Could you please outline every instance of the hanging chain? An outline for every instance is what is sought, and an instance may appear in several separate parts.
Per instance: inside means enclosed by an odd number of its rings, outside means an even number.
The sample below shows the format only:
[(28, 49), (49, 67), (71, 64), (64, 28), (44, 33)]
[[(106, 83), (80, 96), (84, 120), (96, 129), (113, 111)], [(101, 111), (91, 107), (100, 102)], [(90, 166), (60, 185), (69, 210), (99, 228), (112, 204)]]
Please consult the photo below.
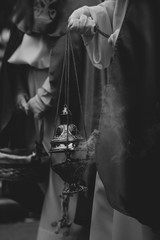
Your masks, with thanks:
[[(59, 111), (60, 105), (60, 101), (62, 90), (63, 83), (65, 72), (66, 64), (67, 60), (66, 62), (67, 57), (67, 53), (68, 49), (65, 47), (64, 57), (63, 62), (62, 69), (62, 73), (60, 81), (60, 86), (58, 98), (57, 102), (57, 106), (55, 118), (55, 126), (53, 136), (54, 138), (55, 134), (56, 128), (58, 120)], [(67, 38), (65, 38), (65, 46), (67, 46)], [(66, 95), (67, 95), (65, 92), (65, 104), (66, 102)]]
[[(69, 91), (70, 85), (69, 87), (70, 68), (70, 62), (71, 56), (73, 61), (73, 66), (75, 74), (75, 78), (77, 87), (78, 97), (80, 107), (80, 111), (82, 119), (83, 127), (84, 129), (85, 139), (87, 139), (87, 132), (86, 130), (84, 117), (81, 99), (81, 95), (80, 92), (78, 75), (76, 66), (76, 62), (74, 54), (73, 46), (71, 36), (69, 28), (66, 33), (65, 46), (65, 50), (63, 62), (61, 79), (60, 82), (59, 96), (58, 96), (56, 113), (55, 120), (56, 125), (57, 125), (59, 112), (60, 103), (61, 93), (62, 95), (63, 80), (64, 82), (64, 90), (65, 100), (65, 104), (67, 107), (68, 112), (69, 110), (69, 95), (70, 95)], [(67, 116), (67, 128), (68, 128), (69, 118), (69, 116)], [(56, 131), (56, 127), (55, 125), (55, 129)], [(54, 134), (55, 136), (55, 132), (54, 130)], [(68, 133), (68, 129), (67, 130)], [(68, 138), (68, 134), (67, 137)], [(66, 140), (68, 141), (68, 139)], [(67, 145), (68, 147), (68, 144)]]
[(68, 155), (70, 155), (70, 152), (68, 150), (68, 136), (69, 120), (69, 89), (70, 73), (70, 54), (69, 39), (69, 31), (67, 31), (67, 36), (66, 34), (67, 42), (67, 61), (66, 65), (67, 63), (66, 70), (67, 74), (66, 79), (67, 83), (66, 81), (66, 94), (67, 92), (66, 101), (68, 114), (67, 115), (67, 149), (66, 153), (68, 154), (67, 156), (67, 160), (69, 159)]
[[(84, 127), (85, 138), (87, 139), (87, 132), (86, 132), (84, 116), (82, 108), (81, 98), (80, 94), (78, 76), (76, 67), (76, 63), (74, 54), (72, 41), (69, 28), (68, 30), (67, 28), (66, 35), (65, 48), (65, 52), (63, 62), (62, 73), (60, 83), (60, 89), (57, 104), (57, 108), (56, 112), (55, 123), (57, 123), (58, 119), (58, 113), (60, 104), (60, 100), (62, 89), (64, 75), (65, 73), (65, 106), (66, 104), (69, 108), (69, 78), (70, 60), (70, 47), (71, 49), (75, 73), (77, 86), (79, 102), (83, 125)], [(100, 28), (96, 25), (94, 28), (94, 31), (102, 35), (106, 38), (109, 38), (110, 36), (99, 29)], [(66, 69), (66, 64), (67, 66), (67, 72)], [(56, 130), (56, 125), (55, 128)], [(68, 127), (68, 124), (67, 125)], [(55, 135), (55, 132), (54, 133)]]
[(71, 51), (73, 62), (73, 63), (75, 74), (76, 83), (77, 87), (78, 97), (80, 108), (80, 109), (82, 120), (83, 125), (84, 129), (85, 139), (87, 139), (87, 133), (85, 125), (84, 115), (83, 110), (81, 98), (79, 85), (78, 72), (77, 74), (76, 62), (74, 53), (72, 41), (71, 36), (69, 31), (68, 37), (69, 35), (69, 40)]

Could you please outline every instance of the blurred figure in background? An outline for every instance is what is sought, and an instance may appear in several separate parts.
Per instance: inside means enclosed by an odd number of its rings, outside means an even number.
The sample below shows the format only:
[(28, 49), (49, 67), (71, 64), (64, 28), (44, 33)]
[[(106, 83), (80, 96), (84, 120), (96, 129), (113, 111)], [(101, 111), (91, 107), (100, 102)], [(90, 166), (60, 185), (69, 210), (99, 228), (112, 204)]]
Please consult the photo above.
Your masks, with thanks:
[[(11, 104), (15, 104), (15, 97), (13, 97), (13, 92), (21, 86), (21, 90), (25, 92), (27, 91), (22, 82), (20, 83), (16, 80), (13, 85), (9, 83), (10, 79), (16, 79), (17, 71), (16, 67), (13, 68), (6, 64), (7, 59), (14, 49), (16, 45), (16, 41), (13, 35), (13, 24), (11, 20), (14, 11), (17, 5), (17, 0), (13, 1), (8, 0), (3, 2), (0, 9), (0, 68), (2, 67), (0, 74), (0, 95), (1, 93), (0, 102), (0, 147), (2, 148), (7, 147), (11, 147), (11, 149), (25, 147), (23, 139), (24, 137), (24, 124), (21, 122), (24, 122), (24, 114), (16, 110), (17, 107), (13, 108)], [(40, 215), (44, 198), (44, 194), (35, 183), (29, 184), (31, 183), (21, 182), (11, 183), (4, 181), (2, 183), (2, 188), (3, 196), (6, 197), (11, 198), (19, 202), (27, 211), (32, 212), (37, 216)], [(22, 7), (25, 2), (23, 1)], [(10, 38), (10, 32), (12, 36)], [(18, 118), (15, 117), (17, 114)], [(10, 42), (8, 45), (8, 40)], [(12, 46), (11, 41), (13, 44)]]
[[(10, 134), (12, 132), (12, 141), (10, 143), (13, 148), (26, 146), (31, 149), (33, 148), (35, 139), (39, 132), (40, 124), (43, 118), (44, 124), (44, 129), (43, 146), (48, 154), (50, 147), (50, 141), (53, 137), (55, 112), (59, 90), (59, 83), (61, 78), (64, 54), (65, 50), (65, 42), (68, 17), (75, 9), (86, 4), (91, 5), (100, 3), (98, 0), (85, 0), (77, 1), (73, 0), (59, 1), (55, 0), (51, 1), (47, 1), (39, 0), (34, 2), (29, 0), (22, 2), (18, 0), (12, 20), (13, 22), (10, 40), (4, 61), (3, 75), (2, 79), (3, 87), (3, 95), (1, 103), (1, 136), (3, 136), (3, 144), (8, 143), (11, 139), (10, 135), (6, 138), (5, 133)], [(96, 169), (94, 162), (89, 181), (89, 189), (88, 196), (80, 194), (77, 204), (77, 195), (71, 199), (69, 210), (70, 217), (73, 221), (70, 232), (66, 233), (70, 236), (64, 236), (63, 233), (55, 234), (55, 228), (52, 223), (59, 220), (61, 216), (61, 200), (59, 196), (62, 192), (63, 182), (58, 175), (51, 171), (50, 172), (48, 188), (43, 185), (45, 197), (38, 234), (38, 240), (63, 239), (89, 239), (90, 222)], [(104, 81), (105, 72), (101, 72), (93, 67), (88, 57), (80, 35), (74, 33), (72, 36), (73, 46), (77, 67), (81, 96), (83, 103), (87, 131), (89, 135), (98, 126), (101, 102), (101, 97)], [(76, 125), (81, 126), (81, 119), (78, 100), (74, 82), (75, 75), (71, 70), (70, 101), (70, 109), (73, 115), (73, 121)], [(10, 125), (14, 110), (17, 106), (20, 109), (25, 120), (25, 125), (18, 125), (21, 129), (19, 137), (16, 133), (13, 123)], [(64, 155), (58, 156), (54, 155), (55, 162), (60, 162), (65, 160)], [(19, 121), (17, 117), (14, 123), (18, 124)], [(35, 198), (35, 202), (39, 199)]]

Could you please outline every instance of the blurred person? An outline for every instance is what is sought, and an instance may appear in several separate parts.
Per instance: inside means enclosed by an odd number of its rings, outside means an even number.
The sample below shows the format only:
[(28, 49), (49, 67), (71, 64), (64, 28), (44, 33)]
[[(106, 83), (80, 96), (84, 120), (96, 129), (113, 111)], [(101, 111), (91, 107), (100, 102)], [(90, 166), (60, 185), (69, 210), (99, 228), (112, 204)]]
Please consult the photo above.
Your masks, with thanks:
[[(61, 78), (64, 54), (65, 50), (65, 42), (68, 19), (73, 10), (85, 4), (91, 5), (100, 3), (98, 1), (88, 0), (74, 1), (76, 0), (56, 1), (35, 1), (33, 9), (33, 2), (28, 1), (20, 5), (19, 2), (15, 9), (15, 13), (13, 16), (13, 23), (10, 40), (4, 61), (3, 72), (3, 95), (1, 103), (1, 136), (3, 136), (3, 144), (10, 142), (12, 148), (28, 146), (31, 150), (34, 145), (35, 136), (39, 134), (39, 126), (42, 120), (44, 121), (44, 131), (43, 146), (47, 153), (50, 151), (50, 142), (53, 136), (56, 107), (59, 88), (59, 83)], [(73, 221), (69, 234), (69, 236), (64, 236), (63, 233), (56, 234), (52, 223), (59, 220), (61, 216), (61, 201), (60, 196), (63, 186), (63, 182), (57, 174), (51, 171), (49, 177), (49, 185), (43, 187), (45, 197), (37, 239), (39, 240), (48, 239), (88, 239), (94, 185), (96, 168), (93, 165), (93, 171), (90, 183), (89, 193), (87, 198), (81, 193), (77, 200), (77, 196), (71, 198), (69, 211), (70, 217)], [(87, 131), (89, 135), (98, 125), (101, 97), (102, 85), (98, 78), (103, 78), (104, 72), (102, 73), (93, 67), (88, 58), (80, 36), (74, 33), (72, 36), (80, 88), (84, 108)], [(80, 111), (77, 111), (78, 101), (74, 82), (75, 75), (71, 70), (70, 109), (73, 115), (73, 122), (80, 127)], [(18, 107), (23, 116), (18, 121), (18, 116), (16, 116), (16, 121), (11, 122), (15, 108)], [(65, 160), (64, 155), (55, 156), (53, 157), (57, 163)], [(21, 130), (18, 135), (14, 126), (15, 122)], [(23, 16), (24, 8), (29, 6), (27, 13)], [(12, 131), (12, 141), (9, 135)], [(24, 120), (24, 125), (20, 124)], [(92, 85), (89, 84), (92, 79)]]
[[(15, 99), (16, 98), (12, 96), (16, 88), (17, 91), (17, 99), (20, 94), (20, 90), (24, 93), (28, 92), (24, 84), (17, 81), (17, 75), (21, 75), (21, 72), (18, 73), (16, 66), (12, 68), (7, 62), (7, 59), (17, 45), (15, 35), (18, 39), (19, 35), (16, 36), (17, 32), (12, 23), (11, 19), (13, 15), (13, 11), (16, 6), (17, 1), (10, 1), (6, 0), (2, 5), (0, 11), (0, 67), (2, 67), (0, 74), (0, 82), (1, 86), (0, 91), (1, 95), (0, 104), (0, 146), (2, 150), (8, 150), (4, 148), (8, 147), (12, 150), (21, 148), (22, 149), (26, 147), (24, 144), (24, 139), (25, 135), (23, 135), (24, 131), (24, 125), (25, 117), (23, 112), (18, 109), (17, 105), (16, 103), (14, 107)], [(29, 211), (30, 216), (30, 212), (37, 217), (40, 215), (44, 198), (44, 194), (41, 190), (37, 184), (33, 183), (32, 184), (24, 182), (10, 182), (3, 180), (2, 183), (2, 193), (3, 197), (11, 198), (18, 202)], [(9, 82), (11, 78), (15, 80), (17, 88)], [(22, 67), (22, 73), (25, 68)]]
[[(90, 239), (109, 239), (116, 240), (123, 239), (129, 240), (134, 239), (155, 240), (160, 239), (159, 232), (160, 223), (159, 221), (160, 211), (159, 204), (160, 200), (158, 191), (159, 187), (159, 169), (158, 165), (159, 159), (159, 89), (159, 37), (157, 36), (160, 8), (159, 1), (155, 1), (154, 5), (149, 1), (143, 1), (129, 0), (122, 1), (118, 0), (114, 1), (107, 0), (99, 5), (91, 7), (85, 6), (74, 11), (69, 19), (69, 28), (77, 31), (81, 33), (90, 58), (95, 67), (102, 69), (107, 68), (108, 76), (100, 124), (100, 137), (96, 152), (96, 158), (99, 176), (97, 176), (91, 226), (91, 232)], [(112, 217), (110, 203), (114, 210)], [(102, 30), (102, 36), (96, 29)], [(110, 221), (106, 222), (110, 215)], [(106, 191), (105, 195), (104, 186)]]

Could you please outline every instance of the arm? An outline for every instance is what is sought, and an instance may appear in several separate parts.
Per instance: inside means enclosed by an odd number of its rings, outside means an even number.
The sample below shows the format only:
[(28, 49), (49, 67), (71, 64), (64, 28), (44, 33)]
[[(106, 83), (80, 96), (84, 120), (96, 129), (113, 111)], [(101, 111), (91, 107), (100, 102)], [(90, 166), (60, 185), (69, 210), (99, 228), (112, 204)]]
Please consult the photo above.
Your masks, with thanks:
[(49, 57), (50, 52), (50, 49), (48, 41), (44, 39), (40, 36), (39, 37), (35, 37), (31, 35), (24, 34), (21, 44), (11, 56), (8, 60), (8, 62), (12, 65), (14, 65), (14, 68), (17, 69), (16, 86), (17, 103), (18, 107), (25, 111), (27, 114), (28, 110), (31, 110), (36, 118), (43, 116), (43, 113), (50, 107), (51, 91), (49, 81), (47, 78), (46, 80), (42, 87), (37, 90), (37, 94), (28, 101), (28, 105), (27, 102), (28, 98), (26, 98), (26, 94), (24, 92), (24, 86), (26, 75), (24, 69), (27, 68), (27, 65), (35, 67), (41, 69), (48, 68), (49, 66), (50, 56)]
[(33, 113), (35, 118), (39, 118), (43, 117), (44, 113), (52, 106), (51, 101), (52, 103), (52, 92), (49, 80), (49, 78), (48, 76), (41, 88), (37, 89), (37, 94), (28, 101), (28, 107)]
[[(109, 65), (111, 56), (112, 56), (113, 50), (112, 46), (109, 42), (107, 38), (98, 33), (95, 33), (93, 38), (91, 39), (92, 38), (89, 39), (84, 33), (83, 38), (86, 48), (89, 56), (94, 66), (100, 69), (106, 68)], [(99, 29), (105, 33), (110, 36), (113, 32), (112, 25), (113, 14), (115, 5), (115, 1), (105, 1), (105, 2), (97, 6), (91, 7), (89, 9), (90, 14), (92, 19), (95, 21), (95, 25), (98, 26)]]
[[(125, 13), (128, 0), (107, 0), (102, 3), (96, 6), (91, 7), (85, 6), (74, 11), (69, 19), (69, 28), (75, 30), (79, 31), (81, 33), (90, 58), (93, 64), (97, 67), (101, 69), (106, 67), (109, 65), (110, 61), (113, 51), (113, 47), (117, 39), (122, 22)], [(108, 39), (98, 33), (94, 32), (94, 26), (98, 26), (99, 29), (105, 33), (111, 37)]]

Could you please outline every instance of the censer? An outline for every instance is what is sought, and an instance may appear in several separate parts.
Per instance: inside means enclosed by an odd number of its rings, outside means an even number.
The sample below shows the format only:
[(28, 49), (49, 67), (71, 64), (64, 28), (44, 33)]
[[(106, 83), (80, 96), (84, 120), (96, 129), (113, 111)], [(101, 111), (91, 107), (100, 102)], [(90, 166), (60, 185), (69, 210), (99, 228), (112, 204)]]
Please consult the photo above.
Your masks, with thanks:
[(66, 160), (62, 163), (58, 164), (53, 164), (53, 162), (51, 162), (51, 166), (54, 171), (59, 175), (66, 184), (66, 186), (64, 190), (63, 189), (63, 194), (72, 194), (77, 193), (81, 191), (85, 191), (87, 187), (80, 185), (82, 175), (85, 169), (85, 167), (87, 163), (87, 159), (81, 159), (73, 158), (72, 156), (75, 151), (83, 151), (87, 149), (81, 149), (80, 147), (82, 143), (82, 142), (86, 142), (82, 136), (80, 134), (77, 127), (72, 122), (71, 113), (66, 104), (64, 107), (60, 116), (60, 125), (56, 128), (56, 132), (52, 140), (51, 141), (51, 146), (50, 153), (57, 153), (64, 152), (66, 156)]
[[(73, 124), (72, 119), (72, 114), (69, 108), (69, 88), (70, 66), (70, 53), (72, 58), (74, 67), (77, 88), (81, 114), (83, 118), (82, 107), (78, 82), (78, 77), (76, 67), (75, 60), (71, 38), (69, 30), (68, 29), (66, 36), (66, 45), (64, 57), (63, 67), (60, 85), (55, 122), (55, 129), (53, 137), (51, 141), (51, 146), (50, 153), (56, 153), (54, 154), (65, 153), (65, 161), (60, 163), (56, 164), (51, 159), (51, 166), (52, 170), (58, 174), (64, 182), (64, 186), (61, 197), (62, 203), (62, 218), (57, 222), (51, 225), (57, 227), (56, 232), (57, 233), (63, 228), (68, 228), (68, 230), (71, 225), (71, 221), (69, 219), (68, 210), (70, 197), (74, 194), (82, 191), (86, 191), (87, 189), (82, 179), (88, 160), (87, 154), (82, 153), (84, 152), (86, 153), (87, 149), (86, 139), (87, 139), (84, 121), (83, 121), (85, 136), (85, 138), (82, 137), (76, 125)], [(65, 100), (63, 106), (63, 110), (59, 116), (60, 100), (62, 92), (62, 86), (64, 83), (65, 96)], [(60, 119), (60, 123), (57, 127), (57, 123)], [(77, 155), (76, 152), (81, 154)]]

